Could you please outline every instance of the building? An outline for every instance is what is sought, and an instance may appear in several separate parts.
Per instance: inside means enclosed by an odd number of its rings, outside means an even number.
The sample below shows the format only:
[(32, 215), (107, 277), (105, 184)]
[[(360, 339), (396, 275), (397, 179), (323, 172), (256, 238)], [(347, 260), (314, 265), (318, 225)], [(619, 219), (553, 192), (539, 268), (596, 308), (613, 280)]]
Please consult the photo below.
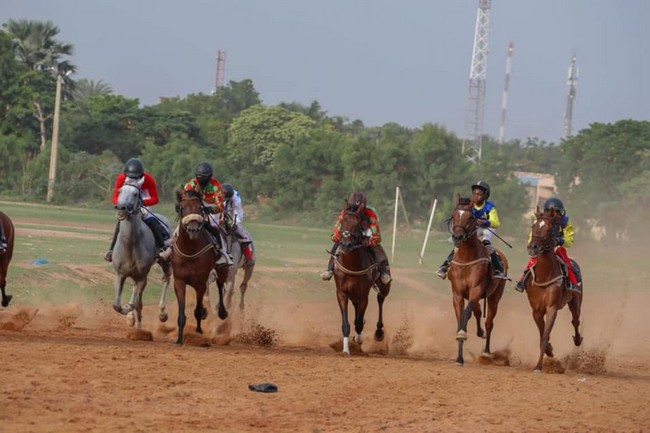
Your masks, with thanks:
[(542, 207), (545, 201), (555, 195), (556, 195), (556, 189), (554, 176), (544, 173), (523, 172), (519, 171), (514, 173), (522, 184), (525, 186), (529, 194), (530, 200), (530, 207), (532, 211), (538, 206)]

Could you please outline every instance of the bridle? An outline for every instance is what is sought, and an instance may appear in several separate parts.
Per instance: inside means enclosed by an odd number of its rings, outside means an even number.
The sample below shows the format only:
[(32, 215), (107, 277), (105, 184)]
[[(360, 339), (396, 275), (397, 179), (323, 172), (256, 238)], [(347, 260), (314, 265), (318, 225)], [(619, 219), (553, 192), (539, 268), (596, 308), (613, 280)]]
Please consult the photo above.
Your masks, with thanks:
[[(143, 203), (140, 188), (127, 182), (122, 186), (120, 190), (120, 194), (118, 198), (118, 203), (115, 207), (117, 214), (117, 219), (121, 221), (126, 219), (130, 219), (134, 214), (138, 213), (142, 209)], [(123, 194), (122, 191), (126, 188), (131, 188), (137, 190), (137, 199), (135, 200), (135, 204), (131, 203), (127, 204), (121, 204), (119, 201)]]
[[(473, 213), (470, 209), (461, 209), (455, 209), (454, 215), (448, 219), (448, 225), (451, 236), (455, 247), (458, 247), (468, 239), (476, 234), (478, 229), (476, 223), (476, 219)], [(468, 223), (463, 225), (464, 224), (454, 224), (452, 227), (450, 223), (453, 223), (454, 216), (457, 212), (461, 212), (460, 217), (461, 220), (464, 212), (468, 212), (469, 214)], [(457, 228), (462, 229), (462, 234), (458, 236), (455, 233)], [(473, 229), (470, 227), (473, 225)]]
[[(182, 226), (187, 233), (191, 235), (199, 233), (204, 227), (206, 215), (202, 205), (200, 208), (199, 214), (194, 212), (184, 215), (185, 208), (182, 203), (189, 201), (198, 201), (201, 205), (201, 200), (198, 196), (183, 197), (177, 205), (178, 217)], [(191, 222), (196, 222), (197, 226), (191, 226)]]
[[(557, 244), (557, 239), (559, 236), (559, 226), (555, 223), (553, 217), (542, 215), (533, 223), (533, 226), (530, 244), (528, 246), (528, 252), (531, 257), (535, 257), (539, 255), (553, 250)], [(551, 229), (547, 231), (547, 234), (543, 236), (535, 233), (539, 231), (543, 224), (550, 224)]]
[[(360, 228), (361, 216), (355, 212), (351, 211), (346, 211), (344, 215), (356, 218), (356, 230), (340, 230), (342, 253), (348, 253), (364, 246), (363, 243), (363, 235)], [(343, 239), (349, 239), (351, 242), (344, 242)]]

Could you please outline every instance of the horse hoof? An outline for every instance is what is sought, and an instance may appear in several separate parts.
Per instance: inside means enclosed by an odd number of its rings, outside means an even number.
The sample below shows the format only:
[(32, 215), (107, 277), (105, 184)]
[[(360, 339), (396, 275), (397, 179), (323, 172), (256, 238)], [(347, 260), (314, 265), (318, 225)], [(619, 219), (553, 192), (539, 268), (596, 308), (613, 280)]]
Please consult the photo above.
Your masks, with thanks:
[(135, 325), (135, 316), (134, 312), (129, 312), (126, 318), (128, 326), (132, 327), (133, 326)]
[(7, 295), (5, 299), (2, 300), (2, 305), (3, 307), (7, 307), (12, 299), (12, 295)]
[(382, 342), (384, 338), (384, 331), (379, 329), (377, 329), (375, 333), (375, 341)]
[(168, 315), (165, 311), (165, 313), (160, 313), (159, 316), (159, 321), (164, 323), (165, 322), (168, 320)]
[(535, 374), (542, 374), (542, 370), (540, 369), (536, 369), (532, 372)]
[(224, 319), (228, 318), (228, 312), (225, 310), (221, 311), (221, 309), (218, 314), (218, 317), (222, 320), (226, 320)]
[(574, 342), (575, 346), (580, 346), (583, 340), (583, 338), (581, 337), (574, 337)]
[(480, 338), (484, 338), (484, 339), (486, 338), (483, 329), (479, 329), (477, 332), (477, 336)]
[(459, 341), (464, 341), (467, 339), (467, 335), (466, 331), (461, 330), (460, 332), (459, 330), (456, 336), (456, 340)]
[(464, 366), (464, 362), (456, 361), (456, 365), (459, 367), (463, 367)]

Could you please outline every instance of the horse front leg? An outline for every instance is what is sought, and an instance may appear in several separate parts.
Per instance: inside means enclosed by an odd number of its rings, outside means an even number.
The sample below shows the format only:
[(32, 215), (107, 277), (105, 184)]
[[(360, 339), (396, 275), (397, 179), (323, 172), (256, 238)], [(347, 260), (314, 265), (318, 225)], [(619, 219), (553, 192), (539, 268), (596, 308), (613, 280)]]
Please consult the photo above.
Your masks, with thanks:
[(552, 307), (547, 310), (546, 319), (544, 329), (540, 342), (540, 355), (536, 367), (534, 371), (538, 373), (542, 373), (543, 361), (543, 357), (545, 353), (548, 357), (553, 357), (552, 348), (550, 341), (550, 335), (556, 319), (557, 315), (557, 308)]
[(178, 306), (178, 317), (177, 321), (178, 329), (178, 336), (176, 344), (181, 345), (183, 344), (183, 335), (184, 327), (186, 323), (185, 306), (186, 284), (184, 280), (174, 278), (174, 285), (175, 293), (177, 298)]
[(498, 304), (502, 295), (503, 291), (490, 296), (487, 303), (488, 307), (487, 316), (485, 325), (486, 331), (486, 342), (484, 350), (484, 354), (491, 356), (491, 351), (490, 347), (491, 339), (491, 335), (494, 325), (494, 319), (497, 314), (498, 308)]
[(221, 280), (217, 280), (218, 294), (218, 316), (221, 320), (225, 320), (228, 316), (228, 312), (224, 304), (224, 284)]
[(166, 322), (168, 319), (168, 314), (166, 308), (166, 303), (167, 291), (170, 284), (171, 276), (171, 265), (169, 261), (160, 261), (160, 265), (163, 271), (163, 284), (161, 293), (161, 297), (159, 303), (159, 322)]
[(463, 352), (463, 344), (467, 337), (466, 329), (467, 321), (471, 315), (472, 309), (470, 303), (465, 309), (464, 299), (461, 295), (454, 293), (453, 299), (453, 303), (458, 325), (456, 339), (458, 343), (458, 353), (456, 363), (460, 366), (464, 365)]
[(1, 303), (2, 307), (7, 307), (12, 299), (12, 295), (7, 295), (5, 290), (6, 286), (6, 279), (3, 274), (1, 278), (0, 288), (2, 297), (2, 299)]
[(573, 296), (569, 303), (569, 308), (571, 312), (572, 318), (572, 323), (574, 327), (574, 334), (573, 338), (575, 346), (580, 346), (583, 339), (579, 331), (580, 319), (581, 309), (582, 295), (573, 294)]
[(374, 336), (375, 340), (379, 342), (383, 341), (384, 337), (383, 312), (383, 304), (386, 297), (381, 293), (377, 293), (378, 310), (379, 309), (378, 315), (377, 328)]
[(203, 332), (201, 326), (201, 321), (207, 316), (207, 312), (203, 306), (203, 298), (206, 291), (206, 283), (202, 284), (204, 285), (200, 285), (194, 289), (196, 289), (196, 300), (197, 298), (196, 306), (194, 312), (194, 316), (196, 320), (197, 324), (196, 331), (197, 333), (202, 334)]
[(128, 314), (134, 313), (135, 325), (136, 329), (141, 330), (142, 328), (142, 315), (143, 303), (142, 298), (144, 290), (147, 284), (147, 277), (144, 277), (142, 280), (138, 281), (134, 290), (134, 298), (132, 304), (135, 310)]
[(342, 320), (343, 349), (342, 350), (344, 354), (350, 355), (349, 340), (350, 328), (350, 324), (348, 318), (348, 299), (346, 295), (338, 291), (337, 292), (337, 298), (341, 314)]
[(239, 288), (240, 292), (240, 302), (239, 307), (242, 312), (245, 308), (245, 304), (244, 300), (248, 285), (248, 283), (252, 276), (253, 272), (254, 264), (248, 264), (248, 263), (244, 265), (244, 273), (242, 281)]
[(129, 313), (133, 308), (123, 307), (121, 304), (121, 298), (125, 281), (126, 281), (126, 276), (117, 275), (115, 281), (115, 298), (113, 306), (114, 310), (121, 314), (125, 315)]
[(355, 342), (360, 346), (362, 343), (363, 338), (362, 335), (365, 323), (365, 313), (367, 308), (368, 302), (368, 298), (366, 297), (357, 304), (355, 304), (355, 330), (356, 334), (355, 338)]

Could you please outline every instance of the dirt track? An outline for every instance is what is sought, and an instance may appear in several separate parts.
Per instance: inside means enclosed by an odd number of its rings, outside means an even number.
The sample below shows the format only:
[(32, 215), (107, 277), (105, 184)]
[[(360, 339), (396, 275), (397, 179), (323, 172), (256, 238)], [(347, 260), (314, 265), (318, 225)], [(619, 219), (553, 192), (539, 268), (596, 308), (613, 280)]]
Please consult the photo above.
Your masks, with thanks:
[[(366, 339), (364, 349), (372, 354), (343, 357), (328, 346), (338, 341), (335, 300), (330, 304), (310, 305), (300, 311), (291, 305), (273, 305), (270, 312), (250, 307), (268, 331), (281, 337), (280, 344), (269, 348), (234, 342), (229, 345), (175, 346), (173, 333), (157, 332), (156, 305), (148, 305), (145, 310), (145, 328), (154, 331), (154, 342), (128, 340), (125, 319), (104, 304), (44, 307), (38, 312), (14, 307), (0, 312), (1, 366), (0, 431), (172, 431), (284, 431), (307, 432), (336, 431), (529, 431), (650, 431), (647, 407), (650, 397), (650, 347), (647, 336), (635, 335), (629, 324), (620, 322), (616, 333), (642, 338), (640, 347), (593, 331), (595, 326), (585, 328), (585, 336), (592, 339), (581, 352), (571, 352), (569, 316), (559, 320), (554, 340), (557, 354), (593, 362), (561, 374), (532, 374), (536, 342), (525, 340), (503, 329), (522, 319), (522, 332), (535, 332), (527, 310), (515, 315), (504, 314), (495, 330), (497, 347), (513, 350), (510, 367), (480, 365), (470, 360), (463, 369), (452, 364), (455, 347), (445, 308), (427, 310), (428, 317), (413, 304), (387, 305), (387, 316), (393, 322), (403, 311), (399, 332), (395, 323), (386, 326), (391, 341), (379, 346)], [(280, 389), (275, 395), (249, 392), (247, 384), (273, 381)], [(478, 353), (482, 343), (472, 333), (468, 352)], [(521, 305), (521, 298), (507, 297), (503, 309)], [(646, 294), (632, 300), (633, 309), (649, 302)], [(217, 319), (210, 318), (207, 329), (214, 331)], [(603, 296), (598, 305), (613, 304)], [(367, 321), (371, 336), (372, 314)], [(402, 342), (411, 348), (405, 354)]]

